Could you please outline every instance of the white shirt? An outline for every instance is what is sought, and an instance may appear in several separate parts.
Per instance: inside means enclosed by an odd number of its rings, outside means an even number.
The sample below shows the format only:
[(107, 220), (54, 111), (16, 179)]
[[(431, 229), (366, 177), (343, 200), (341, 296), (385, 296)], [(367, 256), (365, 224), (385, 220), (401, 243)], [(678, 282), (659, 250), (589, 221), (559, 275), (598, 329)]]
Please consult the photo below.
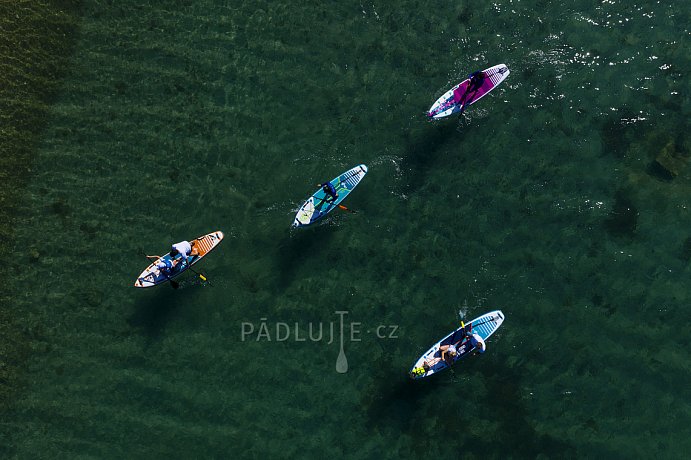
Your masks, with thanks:
[(174, 248), (181, 254), (181, 259), (182, 261), (186, 261), (192, 250), (191, 245), (188, 241), (183, 241), (178, 243), (177, 243), (172, 246)]
[(474, 332), (473, 337), (477, 343), (476, 347), (480, 353), (484, 353), (486, 349), (486, 345), (483, 339), (476, 333), (475, 334)]

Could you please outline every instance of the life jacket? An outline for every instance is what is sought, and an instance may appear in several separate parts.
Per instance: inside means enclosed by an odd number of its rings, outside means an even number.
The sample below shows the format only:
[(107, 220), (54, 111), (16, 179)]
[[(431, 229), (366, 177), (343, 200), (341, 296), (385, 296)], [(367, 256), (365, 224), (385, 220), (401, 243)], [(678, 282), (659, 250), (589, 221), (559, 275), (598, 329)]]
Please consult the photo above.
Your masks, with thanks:
[(333, 197), (336, 197), (337, 195), (336, 190), (333, 185), (329, 182), (328, 182), (324, 184), (323, 188), (324, 192)]
[(167, 258), (165, 258), (158, 263), (157, 266), (161, 271), (168, 273), (172, 270), (173, 266), (173, 263), (171, 259)]

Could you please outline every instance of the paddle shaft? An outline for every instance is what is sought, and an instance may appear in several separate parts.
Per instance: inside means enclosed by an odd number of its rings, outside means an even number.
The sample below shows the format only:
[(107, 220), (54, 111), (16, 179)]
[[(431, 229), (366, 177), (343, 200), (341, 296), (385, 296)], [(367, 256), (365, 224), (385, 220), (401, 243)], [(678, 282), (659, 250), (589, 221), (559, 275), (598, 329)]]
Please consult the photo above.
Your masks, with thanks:
[(471, 323), (471, 327), (473, 327), (485, 324), (489, 322), (495, 322), (495, 319), (497, 318), (493, 318), (486, 321), (479, 323), (476, 325)]
[(189, 269), (194, 273), (198, 275), (202, 280), (208, 282), (209, 284), (209, 285), (213, 286), (211, 282), (209, 281), (208, 280), (206, 276), (201, 273), (198, 272), (191, 267), (191, 264), (188, 263), (188, 269)]
[(468, 94), (470, 93), (471, 104), (472, 102), (472, 97), (479, 91), (480, 87), (475, 87), (471, 94), (468, 90), (467, 90), (462, 99), (463, 101), (461, 105), (461, 109), (458, 115), (462, 114), (468, 105), (469, 104), (465, 101), (468, 99)]

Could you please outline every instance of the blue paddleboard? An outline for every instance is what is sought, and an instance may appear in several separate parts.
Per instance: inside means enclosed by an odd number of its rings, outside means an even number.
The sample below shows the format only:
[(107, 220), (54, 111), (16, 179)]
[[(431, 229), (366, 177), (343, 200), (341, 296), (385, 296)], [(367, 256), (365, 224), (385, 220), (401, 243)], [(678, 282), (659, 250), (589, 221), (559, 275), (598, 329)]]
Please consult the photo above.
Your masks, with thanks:
[[(444, 345), (449, 345), (454, 344), (458, 353), (451, 363), (452, 365), (461, 359), (470, 355), (474, 350), (469, 340), (462, 331), (463, 327), (460, 327), (434, 345), (417, 360), (409, 374), (414, 379), (419, 379), (427, 377), (450, 367), (446, 362), (441, 359), (440, 347)], [(467, 323), (466, 326), (471, 325), (470, 332), (476, 333), (485, 341), (497, 330), (504, 320), (504, 315), (499, 309), (485, 314)]]

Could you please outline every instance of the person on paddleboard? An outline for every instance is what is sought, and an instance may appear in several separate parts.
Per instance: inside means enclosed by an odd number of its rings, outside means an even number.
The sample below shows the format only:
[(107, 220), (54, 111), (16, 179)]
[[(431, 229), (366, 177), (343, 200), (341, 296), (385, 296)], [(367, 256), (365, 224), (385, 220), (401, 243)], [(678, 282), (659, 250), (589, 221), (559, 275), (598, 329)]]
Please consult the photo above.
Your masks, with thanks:
[[(195, 242), (182, 241), (171, 246), (170, 257), (174, 260), (174, 264), (177, 265), (177, 263), (189, 263), (188, 259), (198, 255), (198, 251), (195, 246)], [(181, 257), (177, 258), (178, 254)]]
[(324, 201), (328, 202), (332, 202), (336, 200), (338, 197), (338, 195), (335, 188), (334, 187), (330, 182), (326, 182), (318, 185), (323, 188), (322, 189), (326, 195), (324, 199)]
[[(170, 257), (169, 259), (162, 259), (155, 265), (159, 270), (166, 275), (171, 274), (174, 268), (181, 263), (188, 263), (188, 258), (198, 254), (197, 250), (194, 246), (194, 242), (182, 241), (171, 246)], [(180, 258), (176, 257), (180, 254)]]
[(466, 90), (460, 99), (458, 103), (462, 107), (460, 114), (465, 110), (466, 106), (466, 101), (470, 96), (470, 101), (472, 98), (482, 86), (483, 82), (484, 84), (485, 75), (483, 71), (476, 71), (468, 76), (469, 80)]
[(170, 259), (162, 259), (156, 264), (156, 268), (158, 268), (161, 273), (165, 276), (169, 276), (172, 272), (173, 269), (175, 265), (174, 261)]
[(472, 340), (472, 333), (471, 335), (472, 324), (467, 324), (462, 327), (459, 331), (460, 333), (460, 337), (457, 336), (458, 340), (452, 344), (440, 346), (439, 350), (441, 359), (448, 365), (451, 365), (458, 354), (459, 350), (457, 349), (461, 348), (462, 353), (464, 349), (463, 343), (465, 339)]
[(473, 333), (470, 337), (470, 343), (476, 353), (484, 353), (486, 349), (486, 345), (484, 340), (476, 333)]
[(485, 78), (485, 75), (483, 71), (476, 71), (469, 75), (468, 77), (470, 81), (468, 87), (468, 91), (475, 91), (479, 90), (483, 83)]
[(446, 364), (450, 366), (453, 362), (454, 358), (457, 356), (458, 352), (456, 347), (453, 343), (448, 345), (442, 345), (440, 348), (440, 354), (441, 358)]

